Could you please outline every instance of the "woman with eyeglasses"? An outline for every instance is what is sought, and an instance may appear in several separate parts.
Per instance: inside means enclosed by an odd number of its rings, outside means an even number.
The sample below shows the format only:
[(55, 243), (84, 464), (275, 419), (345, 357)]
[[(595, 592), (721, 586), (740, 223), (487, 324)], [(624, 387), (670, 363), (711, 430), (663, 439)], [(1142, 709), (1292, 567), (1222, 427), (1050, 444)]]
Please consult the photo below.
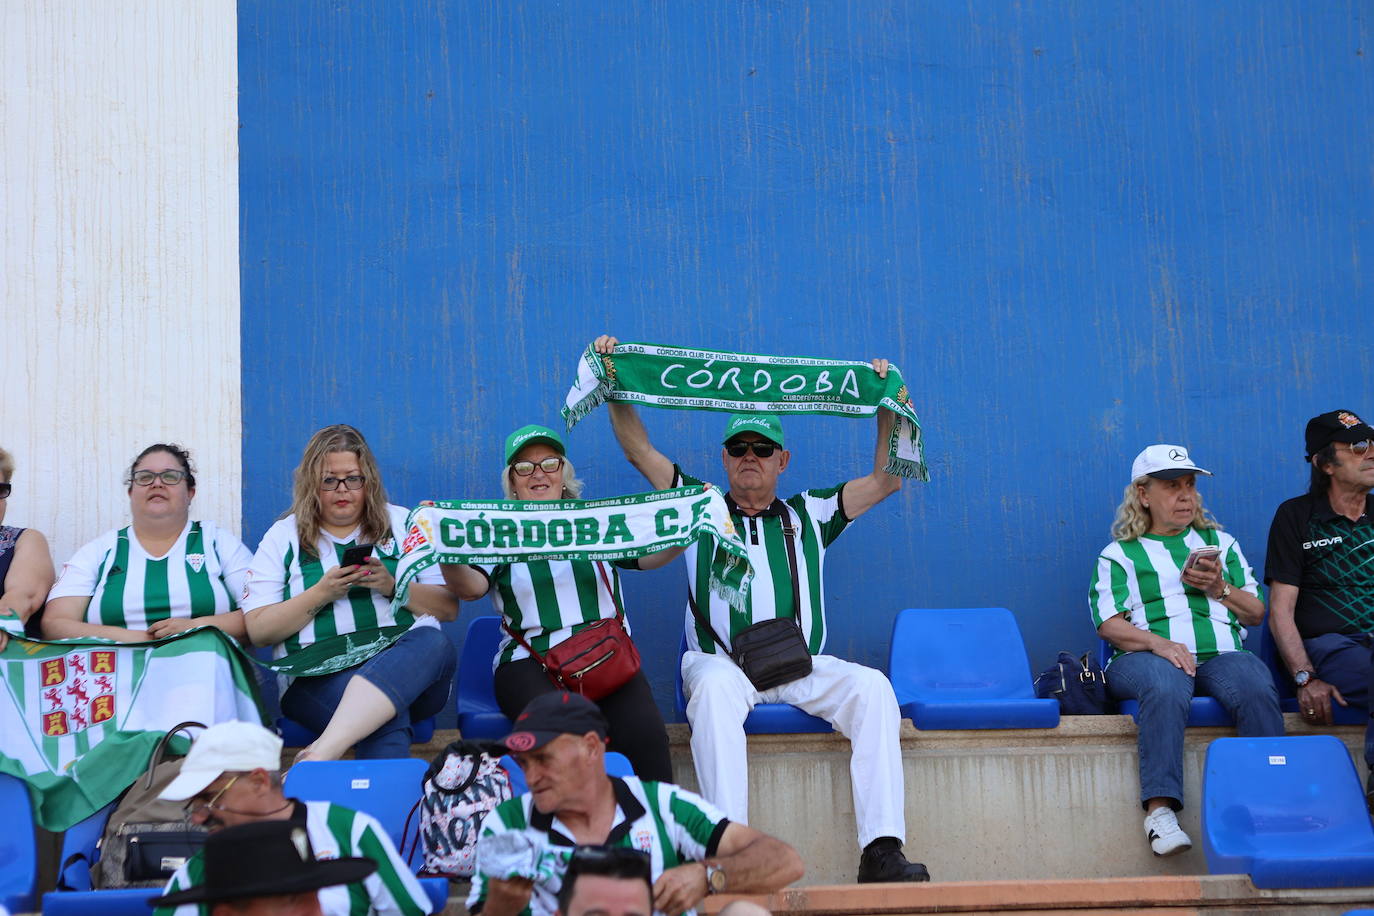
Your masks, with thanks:
[(376, 460), (360, 431), (342, 424), (321, 429), (312, 437), (294, 474), (293, 500), (289, 512), (266, 532), (254, 557), (243, 608), (249, 633), (255, 645), (270, 645), (289, 683), (281, 697), (282, 712), (320, 735), (297, 759), (338, 759), (352, 746), (358, 758), (409, 757), (413, 722), (435, 714), (447, 702), (457, 654), (438, 623), (456, 618), (458, 606), (437, 570), (426, 570), (410, 588), (408, 606), (392, 611), (397, 568), (408, 510), (388, 503)]
[(104, 534), (79, 549), (67, 563), (49, 595), (43, 618), (43, 634), (50, 639), (97, 636), (126, 643), (164, 638), (198, 626), (214, 626), (241, 640), (245, 635), (244, 618), (238, 607), (251, 555), (239, 538), (212, 522), (189, 518), (196, 482), (189, 454), (176, 444), (157, 443), (143, 450), (130, 466), (126, 479), (132, 524)]
[[(503, 713), (512, 720), (538, 695), (559, 689), (513, 633), (542, 655), (591, 624), (619, 616), (622, 598), (618, 569), (653, 569), (665, 565), (684, 550), (677, 546), (638, 559), (604, 563), (585, 561), (545, 561), (487, 566), (442, 565), (442, 575), (456, 596), (470, 602), (490, 593), (494, 608), (503, 617), (502, 640), (493, 663), (495, 695)], [(623, 687), (596, 702), (609, 722), (609, 748), (628, 757), (637, 775), (643, 779), (671, 782), (672, 772), (666, 729), (643, 671), (638, 671)], [(505, 498), (544, 501), (580, 498), (583, 486), (566, 454), (564, 443), (557, 433), (543, 426), (527, 425), (507, 437), (501, 483)]]
[[(15, 468), (12, 454), (0, 447), (0, 613), (8, 618), (6, 625), (18, 632), (21, 627), (32, 632), (31, 617), (43, 606), (54, 579), (54, 571), (47, 542), (42, 533), (36, 530), (3, 524), (12, 487), (12, 480)], [(9, 633), (0, 628), (0, 651), (6, 647)]]

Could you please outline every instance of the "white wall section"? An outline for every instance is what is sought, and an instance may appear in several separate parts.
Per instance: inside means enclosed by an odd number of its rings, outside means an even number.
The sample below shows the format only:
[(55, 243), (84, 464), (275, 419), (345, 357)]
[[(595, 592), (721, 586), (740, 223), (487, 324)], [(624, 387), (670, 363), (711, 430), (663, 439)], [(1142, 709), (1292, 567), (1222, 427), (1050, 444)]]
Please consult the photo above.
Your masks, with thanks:
[(59, 565), (84, 541), (129, 519), (121, 475), (136, 452), (154, 441), (174, 441), (191, 449), (200, 482), (192, 512), (238, 530), (241, 511), (241, 468), (236, 7), (233, 0), (122, 0), (0, 2), (0, 412), (0, 445), (14, 453), (18, 466), (6, 522), (43, 529)]

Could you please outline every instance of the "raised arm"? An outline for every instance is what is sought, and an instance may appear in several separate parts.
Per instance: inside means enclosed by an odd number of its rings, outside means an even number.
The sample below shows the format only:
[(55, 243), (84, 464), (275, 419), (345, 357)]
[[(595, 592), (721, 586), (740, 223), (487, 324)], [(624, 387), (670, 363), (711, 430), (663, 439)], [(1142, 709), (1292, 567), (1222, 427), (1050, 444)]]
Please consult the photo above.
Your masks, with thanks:
[(694, 862), (666, 870), (654, 884), (654, 908), (666, 914), (679, 914), (697, 905), (707, 894), (706, 863), (719, 866), (726, 875), (726, 893), (766, 893), (781, 889), (804, 875), (804, 866), (798, 852), (787, 843), (740, 823), (731, 822), (727, 826), (718, 845), (716, 854), (703, 862)]
[(485, 595), (489, 589), (488, 577), (475, 567), (465, 564), (446, 564), (439, 564), (446, 588), (460, 601), (476, 601)]
[[(842, 495), (843, 511), (851, 521), (900, 489), (902, 485), (902, 479), (883, 470), (888, 461), (890, 439), (896, 418), (895, 414), (884, 407), (877, 411), (877, 433), (873, 469), (869, 474), (850, 481), (845, 485)], [(872, 362), (873, 370), (882, 378), (886, 377), (890, 365), (887, 359), (875, 358)]]
[[(654, 448), (649, 440), (647, 431), (636, 409), (630, 404), (612, 401), (608, 403), (613, 430), (626, 458), (648, 481), (654, 489), (666, 489), (672, 485), (674, 474), (673, 462)], [(611, 354), (619, 340), (609, 335), (601, 335), (591, 344), (597, 352), (604, 355)]]

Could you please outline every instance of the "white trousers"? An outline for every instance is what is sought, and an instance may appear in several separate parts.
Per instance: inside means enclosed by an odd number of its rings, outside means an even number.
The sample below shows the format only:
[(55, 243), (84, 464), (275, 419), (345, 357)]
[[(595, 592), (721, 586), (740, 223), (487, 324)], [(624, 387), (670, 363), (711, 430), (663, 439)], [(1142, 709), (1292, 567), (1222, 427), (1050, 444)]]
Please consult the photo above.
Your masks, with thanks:
[(851, 779), (860, 848), (881, 836), (891, 836), (905, 842), (904, 783), (899, 736), (900, 713), (890, 681), (878, 670), (823, 654), (813, 658), (813, 672), (805, 678), (759, 693), (729, 656), (688, 651), (682, 657), (683, 685), (691, 731), (691, 748), (702, 795), (735, 821), (748, 824), (747, 744), (743, 724), (751, 708), (758, 703), (787, 703), (825, 720), (851, 740)]

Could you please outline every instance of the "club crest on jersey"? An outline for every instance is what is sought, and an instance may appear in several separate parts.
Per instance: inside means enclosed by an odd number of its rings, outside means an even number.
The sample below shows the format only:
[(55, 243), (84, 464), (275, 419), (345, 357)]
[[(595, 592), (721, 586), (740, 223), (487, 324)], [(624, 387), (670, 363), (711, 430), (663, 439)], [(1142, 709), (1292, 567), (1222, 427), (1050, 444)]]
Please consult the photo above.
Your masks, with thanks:
[(647, 853), (651, 853), (653, 848), (653, 837), (650, 831), (645, 828), (640, 828), (635, 831), (633, 839), (633, 844), (635, 848)]
[(202, 553), (195, 553), (193, 554), (187, 554), (185, 559), (188, 566), (196, 573), (200, 573), (205, 564), (205, 555)]

